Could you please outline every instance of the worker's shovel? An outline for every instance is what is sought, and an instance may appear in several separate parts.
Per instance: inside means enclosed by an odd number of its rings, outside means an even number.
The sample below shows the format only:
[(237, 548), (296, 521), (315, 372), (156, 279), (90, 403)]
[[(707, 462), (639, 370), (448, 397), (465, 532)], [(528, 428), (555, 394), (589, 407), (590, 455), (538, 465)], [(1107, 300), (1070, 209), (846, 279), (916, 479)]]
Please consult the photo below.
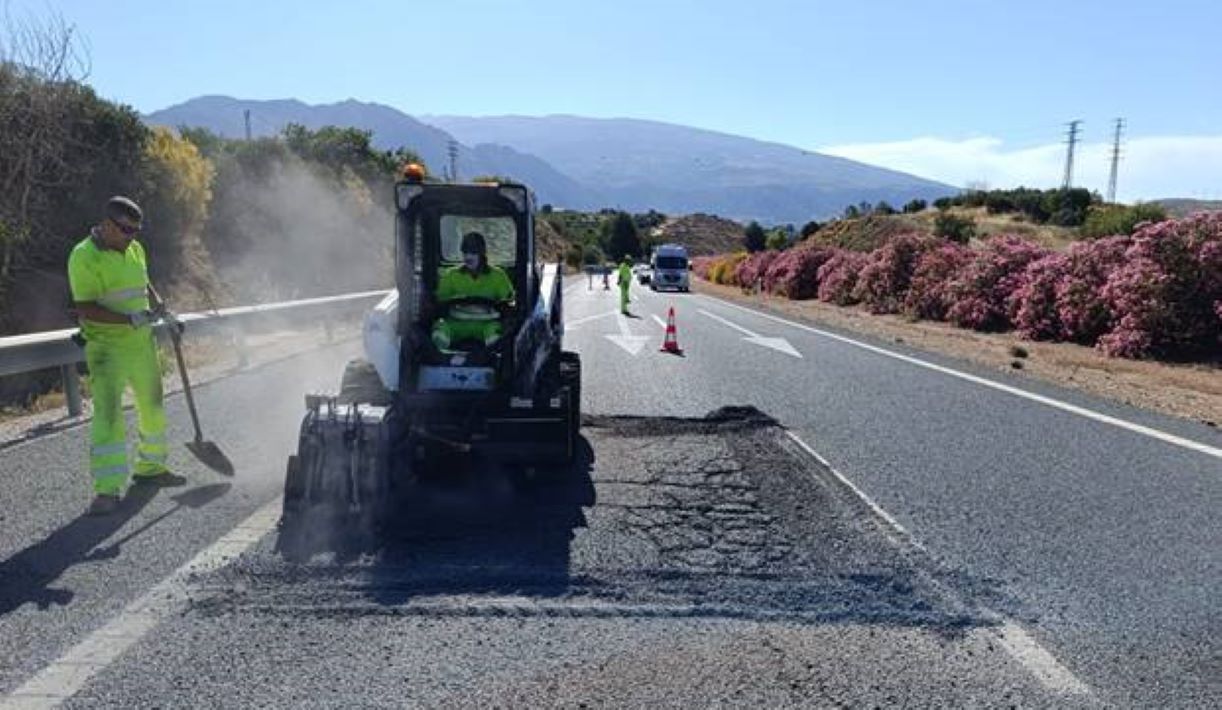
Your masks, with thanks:
[(201, 462), (209, 468), (223, 475), (233, 476), (235, 472), (231, 462), (215, 443), (203, 439), (201, 428), (181, 347), (181, 335), (178, 324), (170, 323), (168, 325), (186, 400), (194, 429), (194, 440), (186, 443), (186, 448)]

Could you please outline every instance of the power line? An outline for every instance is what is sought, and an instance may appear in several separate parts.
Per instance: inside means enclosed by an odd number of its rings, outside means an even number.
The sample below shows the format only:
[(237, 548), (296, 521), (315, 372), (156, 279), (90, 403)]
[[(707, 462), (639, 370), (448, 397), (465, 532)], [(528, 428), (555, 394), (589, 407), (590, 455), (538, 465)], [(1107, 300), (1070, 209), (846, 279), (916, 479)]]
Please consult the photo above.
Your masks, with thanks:
[(1125, 118), (1115, 118), (1115, 124), (1114, 139), (1110, 162), (1110, 171), (1107, 192), (1107, 203), (1115, 203), (1116, 199), (1117, 182), (1118, 174), (1118, 166), (1121, 155), (1121, 137), (1125, 122)]
[(1079, 137), (1081, 121), (1076, 119), (1068, 123), (1067, 140), (1068, 145), (1063, 183), (1063, 188), (1067, 189), (1072, 186), (1072, 178), (1075, 150)]

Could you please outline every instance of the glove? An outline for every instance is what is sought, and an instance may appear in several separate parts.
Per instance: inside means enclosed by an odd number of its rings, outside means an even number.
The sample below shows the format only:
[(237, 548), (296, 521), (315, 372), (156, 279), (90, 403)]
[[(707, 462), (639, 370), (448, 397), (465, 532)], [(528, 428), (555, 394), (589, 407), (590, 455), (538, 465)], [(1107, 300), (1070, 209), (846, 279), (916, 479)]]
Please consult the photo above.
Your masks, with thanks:
[(152, 321), (154, 317), (152, 311), (145, 309), (128, 315), (129, 321), (133, 328), (138, 328), (149, 325)]

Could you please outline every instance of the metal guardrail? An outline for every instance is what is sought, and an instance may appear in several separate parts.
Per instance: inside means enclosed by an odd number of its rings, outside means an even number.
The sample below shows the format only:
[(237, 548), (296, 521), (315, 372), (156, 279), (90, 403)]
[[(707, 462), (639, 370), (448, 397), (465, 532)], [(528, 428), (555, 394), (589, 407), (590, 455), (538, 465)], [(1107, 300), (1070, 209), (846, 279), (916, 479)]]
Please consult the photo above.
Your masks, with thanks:
[[(332, 320), (364, 310), (390, 293), (382, 290), (267, 304), (219, 309), (213, 312), (181, 314), (178, 318), (184, 323), (186, 334), (208, 334), (227, 333), (234, 336), (240, 350), (244, 334), (293, 325), (321, 325), (329, 333)], [(76, 364), (84, 361), (84, 351), (77, 341), (78, 329), (73, 328), (14, 336), (0, 337), (0, 377), (56, 367), (60, 367), (69, 413), (74, 416), (81, 413), (81, 401)], [(160, 333), (167, 327), (159, 323), (155, 328)]]

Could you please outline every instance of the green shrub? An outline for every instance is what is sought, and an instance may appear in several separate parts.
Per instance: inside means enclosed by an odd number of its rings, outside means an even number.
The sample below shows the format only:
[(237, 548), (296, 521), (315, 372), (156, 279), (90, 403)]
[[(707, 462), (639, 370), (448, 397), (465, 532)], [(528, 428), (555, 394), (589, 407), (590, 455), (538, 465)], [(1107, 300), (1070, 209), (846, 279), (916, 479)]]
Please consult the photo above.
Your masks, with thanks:
[(1160, 222), (1167, 219), (1167, 214), (1161, 206), (1151, 203), (1139, 203), (1131, 206), (1117, 205), (1095, 206), (1090, 208), (1081, 229), (1082, 236), (1088, 238), (1096, 238), (1115, 235), (1129, 235), (1133, 233), (1137, 225), (1143, 222)]
[(942, 213), (935, 219), (935, 234), (940, 237), (956, 243), (965, 244), (975, 236), (975, 221), (967, 217), (961, 217), (948, 213)]

